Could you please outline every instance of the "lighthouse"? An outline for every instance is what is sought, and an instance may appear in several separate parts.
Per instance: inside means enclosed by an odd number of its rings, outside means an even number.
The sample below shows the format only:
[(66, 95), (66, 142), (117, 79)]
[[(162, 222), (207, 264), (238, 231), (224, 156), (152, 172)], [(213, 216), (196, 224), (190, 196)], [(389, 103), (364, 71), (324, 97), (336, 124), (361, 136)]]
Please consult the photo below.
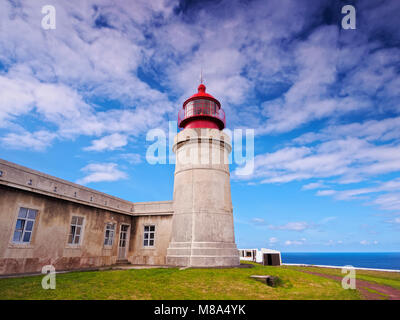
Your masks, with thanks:
[(238, 266), (240, 262), (234, 235), (233, 212), (231, 197), (229, 165), (229, 154), (232, 148), (229, 136), (222, 131), (225, 127), (225, 114), (219, 101), (207, 92), (205, 86), (202, 82), (198, 88), (198, 92), (186, 100), (178, 114), (178, 125), (182, 130), (175, 136), (173, 150), (176, 155), (173, 202), (174, 210), (171, 239), (167, 252), (166, 264), (176, 266), (201, 267), (223, 267)]

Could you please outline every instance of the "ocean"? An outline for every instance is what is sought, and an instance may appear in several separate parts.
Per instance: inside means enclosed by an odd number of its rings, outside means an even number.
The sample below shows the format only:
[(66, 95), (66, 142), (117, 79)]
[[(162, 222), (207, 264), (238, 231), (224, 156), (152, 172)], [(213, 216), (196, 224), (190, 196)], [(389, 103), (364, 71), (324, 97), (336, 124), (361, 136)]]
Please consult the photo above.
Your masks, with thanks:
[(400, 270), (400, 252), (322, 252), (281, 252), (282, 263), (308, 264), (334, 266), (343, 266), (350, 265), (354, 267)]

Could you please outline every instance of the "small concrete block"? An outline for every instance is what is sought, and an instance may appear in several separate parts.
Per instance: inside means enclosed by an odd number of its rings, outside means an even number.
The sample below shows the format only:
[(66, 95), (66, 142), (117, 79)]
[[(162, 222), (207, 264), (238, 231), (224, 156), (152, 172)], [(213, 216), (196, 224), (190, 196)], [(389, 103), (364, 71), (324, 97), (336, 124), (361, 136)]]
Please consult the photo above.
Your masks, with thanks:
[(274, 287), (277, 285), (278, 281), (279, 278), (274, 276), (266, 275), (252, 275), (250, 277), (258, 281), (260, 281), (264, 283), (269, 286)]

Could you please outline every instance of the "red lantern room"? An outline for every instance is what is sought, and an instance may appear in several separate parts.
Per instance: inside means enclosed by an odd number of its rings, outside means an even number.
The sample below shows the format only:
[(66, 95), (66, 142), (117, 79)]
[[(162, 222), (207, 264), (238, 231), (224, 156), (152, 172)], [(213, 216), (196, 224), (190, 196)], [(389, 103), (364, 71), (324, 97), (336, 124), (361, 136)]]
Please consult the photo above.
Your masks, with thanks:
[(178, 114), (178, 126), (181, 128), (213, 128), (221, 130), (225, 129), (225, 114), (221, 106), (220, 102), (211, 95), (207, 93), (205, 85), (201, 83), (198, 88), (198, 93), (193, 95), (183, 103), (183, 109), (180, 110)]

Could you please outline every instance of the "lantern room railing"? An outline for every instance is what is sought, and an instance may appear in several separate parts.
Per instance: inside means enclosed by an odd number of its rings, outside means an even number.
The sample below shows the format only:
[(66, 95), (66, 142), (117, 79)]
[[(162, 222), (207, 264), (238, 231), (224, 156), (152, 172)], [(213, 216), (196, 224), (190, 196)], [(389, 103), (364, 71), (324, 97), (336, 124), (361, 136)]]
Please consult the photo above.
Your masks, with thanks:
[(225, 114), (224, 110), (215, 103), (209, 100), (202, 99), (200, 100), (191, 101), (184, 106), (184, 108), (179, 111), (178, 116), (178, 126), (181, 127), (181, 122), (191, 118), (200, 117), (208, 117), (217, 119), (221, 121), (225, 128)]

